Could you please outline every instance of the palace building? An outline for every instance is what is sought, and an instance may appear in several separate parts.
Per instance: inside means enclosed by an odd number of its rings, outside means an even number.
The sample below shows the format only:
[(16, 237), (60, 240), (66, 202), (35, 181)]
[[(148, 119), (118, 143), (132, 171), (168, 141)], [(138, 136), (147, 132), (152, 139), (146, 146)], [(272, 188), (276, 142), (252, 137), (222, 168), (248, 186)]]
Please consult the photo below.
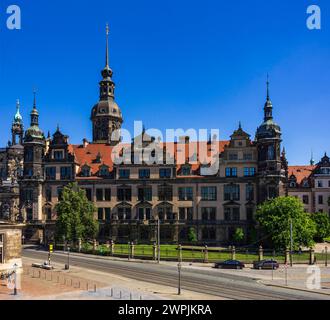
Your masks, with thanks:
[[(208, 153), (214, 143), (219, 149), (218, 157), (219, 169), (212, 175), (206, 175), (200, 157), (200, 142), (192, 141), (186, 136), (174, 142), (160, 142), (149, 136), (145, 129), (140, 136), (144, 150), (155, 148), (173, 159), (171, 163), (166, 162), (149, 164), (135, 161), (137, 154), (136, 142), (138, 137), (133, 138), (131, 146), (133, 163), (113, 163), (111, 154), (121, 140), (119, 133), (123, 123), (123, 114), (115, 99), (115, 85), (112, 71), (109, 65), (108, 36), (107, 31), (106, 60), (101, 75), (99, 101), (91, 108), (92, 141), (83, 140), (81, 144), (71, 144), (67, 135), (63, 134), (58, 126), (53, 135), (44, 136), (35, 95), (30, 117), (30, 126), (24, 131), (19, 102), (12, 126), (12, 138), (7, 147), (0, 150), (0, 219), (23, 222), (27, 225), (24, 231), (26, 241), (50, 241), (54, 236), (56, 216), (55, 205), (60, 200), (63, 188), (70, 182), (76, 182), (84, 189), (89, 200), (95, 203), (97, 210), (95, 217), (100, 223), (99, 241), (112, 240), (119, 242), (133, 241), (149, 243), (155, 240), (155, 231), (159, 219), (162, 243), (185, 242), (190, 228), (195, 228), (200, 243), (225, 244), (230, 242), (237, 227), (244, 228), (246, 241), (251, 241), (255, 235), (255, 224), (254, 217), (257, 205), (268, 199), (290, 193), (304, 196), (304, 184), (298, 167), (288, 167), (285, 151), (281, 151), (281, 129), (273, 119), (273, 107), (269, 94), (269, 87), (267, 81), (267, 95), (263, 113), (263, 121), (257, 129), (254, 139), (244, 131), (240, 124), (227, 141), (207, 141)], [(321, 165), (300, 170), (313, 173), (317, 184), (324, 178), (318, 176), (326, 166)], [(308, 196), (322, 196), (312, 185), (308, 185)], [(177, 161), (179, 157), (187, 159), (184, 163)], [(189, 150), (195, 150), (191, 155)]]

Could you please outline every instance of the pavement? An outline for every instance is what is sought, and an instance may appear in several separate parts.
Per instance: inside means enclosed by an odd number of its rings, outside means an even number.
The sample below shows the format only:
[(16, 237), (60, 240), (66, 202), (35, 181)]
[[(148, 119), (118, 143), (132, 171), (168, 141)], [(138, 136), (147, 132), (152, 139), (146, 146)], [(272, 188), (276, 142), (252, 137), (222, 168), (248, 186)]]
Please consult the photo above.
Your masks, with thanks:
[[(313, 290), (309, 291), (292, 289), (288, 286), (274, 286), (284, 284), (281, 270), (276, 271), (272, 281), (271, 271), (261, 270), (222, 270), (211, 268), (212, 264), (197, 264), (183, 263), (181, 271), (182, 296), (177, 296), (178, 276), (178, 267), (176, 262), (162, 262), (158, 264), (152, 261), (138, 261), (107, 257), (87, 255), (75, 253), (70, 255), (71, 267), (78, 268), (71, 271), (78, 272), (80, 277), (90, 277), (94, 281), (102, 279), (105, 283), (105, 287), (114, 286), (128, 289), (133, 292), (137, 291), (146, 294), (150, 294), (152, 299), (158, 298), (173, 299), (186, 299), (190, 300), (201, 299), (232, 299), (269, 300), (274, 299), (278, 300), (305, 299), (330, 299), (328, 295), (324, 294), (327, 290), (322, 291)], [(29, 259), (41, 261), (46, 260), (47, 252), (25, 249), (23, 253), (24, 259)], [(55, 252), (52, 256), (53, 263), (59, 263), (62, 269), (68, 258), (63, 252)], [(302, 290), (303, 288), (304, 278), (295, 279), (294, 277), (289, 278), (289, 285), (293, 285), (292, 281), (298, 280)], [(307, 272), (299, 265), (301, 276)], [(327, 277), (323, 278), (327, 282)], [(271, 282), (271, 287), (267, 281)]]

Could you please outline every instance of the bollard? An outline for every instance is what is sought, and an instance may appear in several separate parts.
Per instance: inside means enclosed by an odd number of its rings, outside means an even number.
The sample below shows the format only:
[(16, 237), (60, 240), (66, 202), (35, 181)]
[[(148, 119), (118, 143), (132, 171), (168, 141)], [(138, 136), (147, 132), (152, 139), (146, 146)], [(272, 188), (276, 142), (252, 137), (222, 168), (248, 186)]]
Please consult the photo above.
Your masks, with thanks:
[(110, 295), (112, 298), (113, 296), (113, 288), (111, 288)]
[(82, 241), (79, 237), (78, 242), (78, 251), (80, 254), (82, 247)]
[(156, 262), (157, 258), (157, 246), (155, 242), (153, 245), (153, 260), (155, 260)]
[(131, 258), (134, 259), (135, 249), (134, 243), (132, 240), (131, 245)]
[(113, 240), (111, 240), (111, 250), (110, 248), (111, 252), (112, 257), (113, 256), (115, 252), (115, 244)]
[(178, 261), (181, 262), (182, 262), (182, 246), (180, 243), (178, 246)]
[(232, 260), (236, 260), (236, 250), (235, 246), (232, 246), (231, 253), (231, 258)]
[(258, 256), (260, 262), (261, 261), (263, 260), (263, 248), (261, 244), (259, 247), (258, 255), (259, 257)]
[(309, 263), (310, 265), (314, 265), (315, 263), (315, 252), (311, 247), (310, 249), (310, 256)]
[(329, 266), (328, 265), (328, 248), (326, 245), (325, 250), (325, 267)]
[(97, 289), (96, 288), (96, 284), (94, 284), (94, 290), (95, 294)]
[(95, 255), (97, 248), (97, 242), (95, 238), (93, 241), (93, 252)]
[(208, 263), (208, 247), (209, 246), (205, 245), (204, 250), (204, 263)]
[(132, 300), (132, 293), (130, 293), (130, 300)]
[(120, 291), (120, 296), (119, 298), (121, 301), (122, 297), (122, 291)]

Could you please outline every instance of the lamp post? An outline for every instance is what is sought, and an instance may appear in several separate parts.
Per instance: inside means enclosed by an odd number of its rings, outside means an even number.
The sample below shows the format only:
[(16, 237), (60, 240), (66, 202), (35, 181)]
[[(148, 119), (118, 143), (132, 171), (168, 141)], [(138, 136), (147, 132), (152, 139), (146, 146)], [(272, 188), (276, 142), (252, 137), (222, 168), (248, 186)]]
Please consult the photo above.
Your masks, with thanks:
[(157, 249), (158, 253), (157, 257), (158, 259), (158, 263), (160, 263), (161, 254), (160, 239), (160, 219), (158, 214), (157, 227), (157, 240), (158, 244)]

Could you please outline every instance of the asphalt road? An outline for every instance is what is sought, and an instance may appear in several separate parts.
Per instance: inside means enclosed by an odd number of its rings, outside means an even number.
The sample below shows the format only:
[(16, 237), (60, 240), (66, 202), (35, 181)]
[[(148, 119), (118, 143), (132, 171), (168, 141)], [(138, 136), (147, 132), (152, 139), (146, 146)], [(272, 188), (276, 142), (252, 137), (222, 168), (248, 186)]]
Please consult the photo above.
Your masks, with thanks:
[[(256, 282), (256, 280), (250, 278), (239, 276), (224, 274), (217, 270), (204, 270), (187, 268), (182, 268), (182, 278), (181, 282), (182, 286), (182, 290), (188, 290), (236, 300), (329, 300), (330, 296), (319, 294), (283, 288), (270, 287)], [(176, 266), (152, 263), (144, 263), (129, 261), (121, 261), (113, 260), (101, 257), (79, 254), (70, 254), (70, 265), (78, 267), (122, 276), (128, 278), (173, 287), (177, 287), (178, 283), (178, 271)], [(47, 260), (48, 252), (31, 249), (23, 249), (23, 257), (36, 259), (41, 262)], [(60, 252), (52, 253), (52, 262), (67, 264), (67, 255)]]

